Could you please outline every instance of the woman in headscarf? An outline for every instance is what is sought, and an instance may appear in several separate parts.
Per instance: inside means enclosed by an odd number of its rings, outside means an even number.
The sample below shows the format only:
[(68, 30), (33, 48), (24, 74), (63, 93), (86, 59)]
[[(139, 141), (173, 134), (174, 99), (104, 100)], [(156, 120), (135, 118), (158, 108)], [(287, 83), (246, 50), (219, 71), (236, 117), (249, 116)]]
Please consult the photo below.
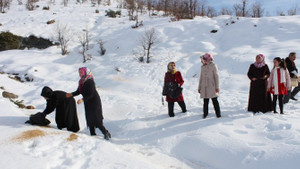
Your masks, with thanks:
[(80, 130), (79, 126), (77, 114), (76, 104), (74, 98), (67, 98), (66, 96), (66, 92), (62, 91), (53, 91), (50, 87), (46, 86), (42, 89), (41, 96), (43, 96), (47, 102), (46, 108), (45, 109), (42, 114), (45, 116), (51, 113), (56, 109), (55, 120), (59, 129), (67, 128), (68, 131), (71, 131), (76, 132)]
[(256, 56), (256, 59), (255, 63), (251, 64), (247, 74), (249, 79), (251, 80), (250, 86), (250, 90), (248, 106), (248, 110), (249, 112), (253, 112), (253, 114), (260, 112), (266, 113), (267, 112), (272, 111), (272, 105), (271, 96), (269, 92), (267, 92), (267, 87), (268, 83), (267, 79), (268, 79), (270, 75), (270, 71), (267, 64), (265, 63), (265, 59), (264, 55), (260, 54)]
[(100, 97), (96, 89), (92, 73), (89, 69), (85, 67), (81, 67), (80, 69), (79, 67), (79, 74), (80, 78), (78, 88), (75, 92), (66, 94), (68, 98), (69, 97), (76, 96), (80, 94), (84, 97), (76, 102), (80, 105), (83, 101), (84, 103), (85, 112), (87, 124), (90, 130), (90, 134), (92, 135), (96, 135), (95, 128), (99, 128), (103, 134), (105, 139), (108, 140), (112, 137), (111, 136), (110, 134), (106, 129), (103, 124), (103, 121), (102, 106)]
[(207, 53), (200, 57), (202, 58), (201, 59), (202, 65), (201, 69), (201, 73), (199, 81), (198, 89), (198, 93), (200, 93), (200, 97), (203, 98), (204, 102), (203, 109), (203, 118), (205, 119), (208, 115), (208, 109), (209, 99), (211, 99), (212, 100), (215, 111), (217, 118), (221, 118), (221, 113), (219, 103), (217, 97), (218, 99), (220, 89), (219, 84), (219, 77), (218, 70), (216, 65), (213, 61), (213, 57), (211, 54)]
[[(164, 81), (164, 85), (170, 85), (174, 84), (181, 87), (183, 85), (184, 81), (180, 72), (176, 70), (176, 66), (175, 62), (170, 62), (167, 66), (167, 71), (165, 74)], [(166, 100), (168, 103), (168, 113), (170, 117), (174, 117), (175, 116), (174, 111), (174, 103), (177, 102), (181, 108), (183, 114), (184, 113), (188, 110), (186, 110), (186, 106), (183, 98), (182, 91), (178, 96), (174, 97), (173, 97), (169, 95), (166, 96)]]

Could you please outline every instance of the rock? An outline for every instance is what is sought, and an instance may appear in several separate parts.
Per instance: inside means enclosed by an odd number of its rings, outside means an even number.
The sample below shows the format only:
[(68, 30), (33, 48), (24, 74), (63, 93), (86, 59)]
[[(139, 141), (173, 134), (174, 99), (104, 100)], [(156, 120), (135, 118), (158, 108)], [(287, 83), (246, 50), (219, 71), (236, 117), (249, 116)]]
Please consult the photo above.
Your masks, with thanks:
[(4, 98), (14, 99), (18, 98), (18, 95), (15, 95), (15, 94), (4, 91), (3, 90), (2, 95)]
[(211, 33), (217, 33), (219, 31), (217, 30), (212, 30)]
[(5, 89), (2, 85), (0, 88), (1, 90), (5, 90)]
[(46, 24), (51, 24), (55, 23), (55, 20), (51, 20), (46, 22), (48, 23)]
[(27, 108), (25, 109), (35, 109), (35, 107), (31, 105), (29, 105), (25, 107)]

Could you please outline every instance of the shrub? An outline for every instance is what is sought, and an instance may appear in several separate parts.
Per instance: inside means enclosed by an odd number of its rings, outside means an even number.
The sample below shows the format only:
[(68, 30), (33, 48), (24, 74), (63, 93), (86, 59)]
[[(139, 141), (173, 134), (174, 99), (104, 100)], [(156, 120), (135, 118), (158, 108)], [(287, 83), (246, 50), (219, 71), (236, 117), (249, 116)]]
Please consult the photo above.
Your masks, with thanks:
[(55, 23), (55, 20), (51, 20), (46, 22), (48, 23), (46, 24), (51, 24)]
[(43, 10), (50, 10), (50, 7), (49, 6), (45, 6), (44, 5)]
[(99, 13), (99, 10), (97, 9), (96, 8), (95, 13)]
[(106, 15), (104, 15), (112, 18), (116, 18), (118, 14), (120, 16), (121, 15), (121, 11), (114, 11), (110, 9), (105, 11), (106, 13)]
[(0, 35), (0, 51), (15, 49), (19, 49), (21, 45), (21, 37), (15, 35), (9, 32), (2, 32)]

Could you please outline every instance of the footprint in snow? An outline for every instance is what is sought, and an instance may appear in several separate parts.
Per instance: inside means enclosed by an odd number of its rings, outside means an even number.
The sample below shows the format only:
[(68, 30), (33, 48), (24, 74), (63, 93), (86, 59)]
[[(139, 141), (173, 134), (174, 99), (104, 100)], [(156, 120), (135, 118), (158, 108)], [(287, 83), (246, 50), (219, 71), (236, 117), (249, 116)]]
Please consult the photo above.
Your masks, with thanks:
[(248, 132), (243, 130), (234, 130), (235, 133), (240, 134), (248, 134)]
[(258, 160), (262, 159), (265, 154), (265, 152), (263, 151), (255, 151), (250, 153), (243, 159), (242, 163), (244, 164), (248, 164), (255, 161), (260, 161)]

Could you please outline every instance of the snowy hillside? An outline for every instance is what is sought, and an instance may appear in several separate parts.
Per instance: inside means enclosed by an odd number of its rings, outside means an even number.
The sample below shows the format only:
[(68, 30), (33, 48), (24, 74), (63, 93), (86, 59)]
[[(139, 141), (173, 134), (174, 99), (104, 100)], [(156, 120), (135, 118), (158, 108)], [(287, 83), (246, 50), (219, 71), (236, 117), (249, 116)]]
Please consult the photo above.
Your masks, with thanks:
[[(285, 114), (281, 115), (270, 113), (253, 115), (247, 111), (248, 93), (250, 83), (246, 75), (249, 66), (255, 59), (255, 55), (261, 53), (265, 55), (270, 68), (274, 57), (286, 57), (291, 50), (299, 53), (300, 39), (300, 16), (282, 17), (268, 17), (259, 19), (243, 18), (232, 18), (228, 16), (221, 16), (213, 19), (197, 17), (193, 20), (184, 20), (170, 23), (170, 18), (159, 17), (140, 16), (145, 26), (135, 29), (130, 28), (136, 23), (128, 21), (126, 10), (122, 10), (123, 17), (117, 18), (105, 17), (105, 10), (118, 8), (103, 6), (93, 7), (89, 4), (70, 4), (66, 8), (60, 4), (50, 5), (50, 11), (45, 11), (40, 8), (48, 5), (46, 1), (39, 2), (40, 7), (34, 11), (28, 11), (14, 1), (8, 13), (0, 14), (0, 31), (7, 31), (23, 36), (35, 35), (54, 40), (56, 24), (68, 24), (72, 38), (69, 47), (70, 55), (62, 56), (59, 48), (55, 46), (44, 50), (15, 50), (0, 52), (0, 72), (6, 72), (0, 75), (0, 92), (7, 91), (19, 95), (18, 100), (24, 100), (25, 105), (35, 105), (35, 110), (20, 109), (7, 99), (0, 96), (0, 169), (25, 168), (40, 168), (59, 169), (63, 168), (118, 169), (164, 168), (185, 169), (299, 169), (300, 147), (300, 106), (298, 102), (291, 102), (285, 106)], [(79, 79), (77, 69), (87, 65), (92, 71), (103, 103), (104, 115), (104, 123), (113, 136), (111, 141), (104, 140), (101, 132), (97, 131), (98, 136), (91, 137), (86, 127), (83, 104), (77, 107), (81, 130), (77, 134), (58, 130), (55, 123), (55, 112), (46, 117), (51, 121), (50, 127), (29, 126), (24, 123), (30, 115), (43, 110), (46, 102), (40, 95), (41, 89), (46, 85), (55, 90), (62, 90), (69, 92), (76, 90)], [(220, 72), (221, 89), (220, 104), (223, 118), (216, 119), (211, 105), (208, 119), (202, 119), (202, 102), (197, 91), (201, 62), (198, 56), (207, 52), (213, 53)], [(185, 115), (181, 113), (179, 107), (175, 104), (175, 118), (169, 118), (167, 114), (167, 105), (162, 106), (161, 94), (164, 74), (166, 70), (166, 64), (171, 61), (175, 61), (184, 78), (183, 93), (188, 111)], [(133, 53), (139, 45), (138, 40), (145, 30), (155, 28), (160, 40), (159, 44), (155, 47), (151, 64), (139, 63)], [(93, 56), (92, 60), (82, 63), (82, 57), (79, 53), (80, 47), (78, 36), (84, 33), (83, 29), (89, 30), (91, 35), (91, 49), (87, 52)], [(22, 83), (9, 78), (7, 73), (19, 73), (22, 78), (25, 74), (35, 80)], [(104, 40), (107, 53), (103, 56), (99, 55), (97, 42), (100, 38)], [(46, 22), (53, 19), (57, 21), (53, 24), (47, 26)], [(101, 13), (94, 13), (97, 8)], [(217, 33), (210, 32), (218, 29)], [(300, 61), (296, 60), (299, 68)]]

